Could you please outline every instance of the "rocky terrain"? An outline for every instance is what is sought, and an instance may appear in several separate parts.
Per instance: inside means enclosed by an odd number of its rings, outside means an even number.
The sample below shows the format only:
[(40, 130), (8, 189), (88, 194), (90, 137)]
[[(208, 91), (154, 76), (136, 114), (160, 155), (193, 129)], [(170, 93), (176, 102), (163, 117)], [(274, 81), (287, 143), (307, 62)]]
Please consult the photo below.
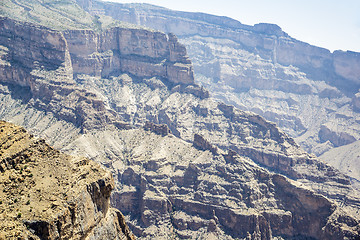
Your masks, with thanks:
[[(360, 139), (359, 108), (358, 92), (360, 87), (360, 53), (337, 51), (332, 53), (328, 50), (310, 45), (292, 38), (275, 25), (262, 23), (251, 26), (245, 25), (233, 19), (200, 13), (179, 12), (155, 6), (143, 4), (121, 4), (105, 2), (94, 0), (84, 0), (77, 2), (92, 14), (101, 13), (122, 21), (133, 23), (176, 34), (187, 49), (194, 66), (195, 80), (208, 89), (213, 97), (244, 110), (250, 110), (275, 123), (288, 134), (294, 138), (307, 152), (315, 154), (329, 163), (355, 178), (359, 179), (360, 172), (352, 167), (359, 163), (360, 157), (341, 147), (352, 143)], [(334, 154), (325, 154), (330, 151), (340, 156), (353, 156), (349, 157), (337, 158), (336, 162), (330, 157)]]
[(115, 185), (111, 174), (101, 168), (99, 164), (84, 158), (70, 156), (63, 154), (47, 145), (43, 140), (37, 139), (27, 133), (23, 128), (1, 121), (0, 126), (0, 183), (1, 187), (0, 198), (1, 209), (0, 214), (0, 239), (135, 239), (125, 223), (123, 214), (110, 206), (110, 194)]
[[(55, 25), (45, 26), (41, 16), (50, 16), (53, 9), (47, 5), (50, 1), (29, 0), (22, 5), (12, 0), (16, 6), (3, 4), (2, 9), (0, 40), (1, 51), (0, 72), (0, 118), (23, 126), (36, 136), (40, 136), (63, 152), (74, 155), (83, 155), (100, 163), (111, 171), (115, 179), (115, 187), (111, 199), (111, 205), (122, 211), (130, 228), (137, 237), (145, 239), (178, 239), (182, 238), (221, 239), (262, 239), (281, 238), (349, 239), (359, 237), (359, 219), (360, 197), (358, 182), (301, 149), (294, 140), (283, 132), (274, 124), (253, 113), (247, 112), (209, 97), (209, 92), (195, 83), (192, 65), (185, 48), (174, 35), (138, 27), (126, 27), (98, 11), (97, 17), (83, 10), (72, 1), (63, 1), (57, 9), (63, 16), (73, 20), (76, 27), (61, 26), (61, 22), (51, 21)], [(73, 16), (78, 16), (91, 20), (81, 28)], [(34, 17), (14, 18), (14, 8)], [(48, 7), (46, 11), (36, 12), (35, 4)], [(99, 19), (106, 19), (107, 27), (97, 26)], [(69, 9), (78, 9), (79, 14), (69, 15)], [(83, 6), (91, 2), (82, 1)]]

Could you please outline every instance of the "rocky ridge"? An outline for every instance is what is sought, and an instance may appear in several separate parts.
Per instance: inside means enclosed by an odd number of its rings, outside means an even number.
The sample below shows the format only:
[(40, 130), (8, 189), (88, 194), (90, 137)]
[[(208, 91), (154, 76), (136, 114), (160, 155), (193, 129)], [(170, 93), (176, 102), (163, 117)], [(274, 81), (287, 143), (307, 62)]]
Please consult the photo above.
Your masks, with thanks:
[[(163, 75), (143, 75), (143, 69), (163, 69), (156, 60), (145, 54), (154, 53), (155, 45), (146, 45), (157, 32), (142, 29), (122, 30), (117, 27), (97, 33), (91, 30), (54, 30), (3, 18), (3, 24), (9, 26), (7, 31), (19, 41), (10, 43), (7, 37), (1, 38), (2, 52), (2, 68), (11, 74), (1, 77), (0, 93), (0, 117), (21, 124), (37, 135), (43, 136), (61, 150), (71, 154), (84, 155), (99, 162), (111, 170), (116, 180), (112, 204), (123, 211), (131, 228), (137, 236), (144, 238), (159, 237), (167, 239), (192, 237), (230, 239), (252, 237), (265, 239), (273, 237), (291, 238), (298, 235), (322, 239), (350, 238), (359, 235), (359, 192), (351, 183), (350, 178), (305, 152), (289, 137), (272, 123), (255, 114), (242, 111), (232, 106), (210, 99), (205, 89), (188, 82), (188, 78), (171, 81)], [(13, 59), (31, 59), (37, 50), (20, 53), (10, 44), (29, 44), (26, 37), (12, 29), (30, 28), (32, 32), (42, 36), (52, 32), (61, 39), (65, 50), (61, 50), (58, 65), (43, 63), (36, 65), (29, 61), (15, 67)], [(124, 55), (142, 67), (137, 74), (110, 63), (116, 54), (123, 56), (111, 38), (101, 37), (118, 32), (126, 36), (133, 36), (136, 47), (121, 45), (132, 51)], [(68, 111), (90, 121), (75, 121), (58, 112), (64, 105), (68, 107)], [(62, 91), (43, 105), (33, 103), (45, 101), (47, 92), (51, 94), (65, 86), (70, 86), (68, 91)], [(21, 84), (21, 78), (10, 79), (19, 71), (25, 72), (24, 76), (30, 76), (25, 84)], [(71, 98), (73, 91), (83, 92), (80, 102)], [(50, 91), (39, 91), (39, 95), (33, 94), (39, 86), (49, 87)], [(33, 76), (39, 69), (44, 71), (43, 81), (39, 81), (39, 74)], [(178, 46), (183, 60), (188, 58), (184, 55), (185, 47)], [(88, 67), (90, 63), (100, 67), (93, 71)], [(54, 70), (63, 69), (63, 75), (54, 74)], [(111, 121), (102, 121), (103, 116), (112, 116)], [(49, 101), (59, 108), (47, 108)], [(162, 63), (171, 63), (168, 54)], [(46, 44), (51, 38), (42, 38), (41, 42)], [(151, 47), (141, 50), (142, 44)], [(136, 39), (144, 42), (136, 46)], [(73, 35), (78, 37), (79, 41), (75, 43)], [(71, 84), (58, 83), (65, 80)], [(45, 53), (49, 50), (45, 48), (40, 51)], [(112, 50), (113, 55), (104, 52)]]
[(0, 239), (111, 239), (135, 239), (125, 223), (123, 214), (110, 206), (110, 194), (115, 185), (111, 174), (103, 169), (97, 164), (85, 158), (73, 157), (63, 154), (47, 145), (43, 140), (37, 139), (27, 133), (23, 128), (1, 121), (0, 126), (0, 182), (2, 190), (0, 194), (1, 209), (0, 214)]
[[(257, 24), (253, 26), (246, 25), (232, 19), (200, 13), (179, 12), (151, 5), (110, 3), (93, 0), (78, 1), (91, 14), (101, 13), (119, 20), (149, 27), (163, 31), (175, 33), (186, 47), (194, 65), (195, 77), (197, 82), (208, 88), (213, 97), (244, 110), (249, 110), (257, 113), (269, 120), (274, 122), (297, 141), (305, 150), (323, 158), (330, 163), (334, 163), (326, 152), (332, 149), (343, 151), (340, 147), (354, 142), (360, 139), (359, 125), (358, 98), (356, 94), (360, 86), (360, 62), (359, 53), (339, 51), (332, 53), (326, 49), (310, 45), (292, 38), (277, 26), (273, 24)], [(348, 158), (339, 160), (349, 164), (333, 164), (344, 172), (358, 179), (360, 175), (359, 171), (355, 171), (351, 168), (357, 160)], [(345, 151), (344, 156), (351, 154)]]

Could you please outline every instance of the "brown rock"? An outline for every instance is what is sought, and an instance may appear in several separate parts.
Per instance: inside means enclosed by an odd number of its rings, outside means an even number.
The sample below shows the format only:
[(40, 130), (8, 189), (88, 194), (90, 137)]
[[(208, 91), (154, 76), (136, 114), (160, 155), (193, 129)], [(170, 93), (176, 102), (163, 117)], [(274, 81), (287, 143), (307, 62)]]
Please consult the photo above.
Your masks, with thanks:
[(204, 137), (198, 134), (194, 134), (194, 136), (193, 145), (197, 148), (198, 148), (202, 150), (208, 150), (214, 154), (217, 154), (218, 150), (217, 147), (212, 146)]
[[(119, 239), (133, 239), (133, 235), (125, 224), (122, 214), (117, 210), (110, 207), (110, 194), (114, 187), (114, 182), (110, 173), (105, 171), (97, 164), (86, 159), (71, 157), (58, 152), (49, 146), (43, 141), (36, 140), (26, 133), (24, 129), (5, 122), (0, 122), (1, 162), (1, 182), (12, 173), (23, 177), (23, 181), (11, 181), (12, 188), (3, 185), (2, 189), (7, 189), (1, 196), (2, 201), (8, 201), (14, 197), (13, 203), (2, 203), (0, 231), (6, 239), (18, 238), (47, 239), (57, 239), (61, 238), (72, 239), (80, 239), (85, 235), (92, 239), (106, 238)], [(24, 175), (25, 171), (32, 174)]]
[(151, 131), (162, 136), (165, 136), (172, 133), (166, 124), (157, 124), (147, 121), (144, 126), (144, 129), (150, 131)]

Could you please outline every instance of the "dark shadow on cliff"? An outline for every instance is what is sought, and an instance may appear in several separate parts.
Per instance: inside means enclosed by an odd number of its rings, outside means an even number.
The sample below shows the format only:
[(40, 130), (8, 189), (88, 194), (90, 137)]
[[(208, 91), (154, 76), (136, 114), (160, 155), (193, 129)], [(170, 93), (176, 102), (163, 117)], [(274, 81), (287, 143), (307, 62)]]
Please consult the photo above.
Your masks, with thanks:
[[(13, 99), (17, 100), (21, 100), (22, 105), (23, 104), (27, 104), (30, 100), (32, 98), (32, 94), (30, 90), (30, 87), (28, 87), (12, 84), (4, 83), (0, 83), (0, 85), (1, 85), (9, 90), (8, 94), (9, 93)], [(6, 95), (6, 92), (5, 93)]]

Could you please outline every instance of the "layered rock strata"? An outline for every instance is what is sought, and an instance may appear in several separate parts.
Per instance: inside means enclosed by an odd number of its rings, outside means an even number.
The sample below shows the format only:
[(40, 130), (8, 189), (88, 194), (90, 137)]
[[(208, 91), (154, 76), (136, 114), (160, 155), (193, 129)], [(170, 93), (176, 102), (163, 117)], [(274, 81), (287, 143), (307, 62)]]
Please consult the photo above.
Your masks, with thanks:
[(110, 173), (104, 170), (97, 164), (84, 158), (70, 157), (50, 147), (42, 140), (37, 139), (27, 133), (23, 128), (1, 121), (0, 126), (0, 182), (2, 190), (0, 194), (1, 209), (0, 214), (0, 238), (5, 239), (134, 239), (124, 220), (124, 216), (117, 210), (110, 207), (110, 194), (114, 186), (114, 181)]
[[(246, 25), (229, 18), (200, 13), (179, 12), (160, 7), (143, 4), (123, 4), (109, 3), (96, 0), (89, 0), (87, 1), (79, 1), (80, 6), (91, 13), (97, 10), (102, 10), (104, 14), (119, 20), (136, 24), (146, 26), (166, 32), (171, 32), (181, 37), (195, 35), (204, 37), (223, 38), (239, 43), (250, 52), (258, 53), (263, 59), (272, 61), (280, 64), (284, 66), (294, 66), (298, 67), (307, 73), (315, 77), (316, 80), (334, 81), (342, 79), (357, 87), (353, 89), (345, 83), (336, 83), (350, 91), (356, 91), (360, 86), (360, 82), (359, 53), (351, 52), (336, 51), (332, 54), (329, 50), (311, 45), (292, 38), (286, 33), (282, 31), (280, 27), (274, 24), (259, 23), (253, 26)], [(323, 79), (323, 75), (331, 77), (328, 79)], [(331, 76), (332, 72), (338, 76)], [(327, 73), (330, 67), (331, 74)]]
[(63, 33), (27, 23), (25, 24), (7, 18), (1, 17), (0, 22), (2, 29), (0, 36), (0, 43), (2, 47), (1, 58), (1, 72), (0, 81), (7, 84), (14, 84), (30, 88), (34, 106), (46, 111), (52, 112), (56, 115), (83, 128), (88, 129), (101, 126), (103, 122), (123, 127), (129, 127), (118, 119), (115, 113), (94, 93), (78, 87), (73, 77), (79, 74), (85, 74), (93, 76), (107, 76), (121, 72), (126, 72), (138, 77), (151, 77), (155, 76), (166, 79), (171, 84), (184, 84), (189, 85), (194, 84), (192, 67), (187, 57), (185, 48), (179, 44), (175, 36), (146, 30), (113, 28), (99, 35), (91, 30), (69, 30)]
[[(126, 220), (135, 234), (141, 238), (163, 238), (167, 239), (186, 238), (223, 239), (250, 238), (313, 238), (324, 239), (355, 238), (359, 233), (359, 192), (350, 178), (305, 152), (274, 124), (253, 113), (245, 112), (233, 106), (209, 99), (207, 90), (187, 82), (187, 78), (179, 73), (173, 76), (184, 77), (171, 81), (157, 71), (167, 64), (172, 64), (170, 50), (179, 48), (182, 64), (188, 61), (181, 46), (162, 45), (168, 49), (158, 49), (159, 55), (166, 58), (159, 63), (151, 46), (155, 32), (138, 28), (124, 29), (116, 27), (96, 33), (91, 30), (78, 30), (54, 31), (64, 40), (72, 68), (64, 68), (63, 75), (51, 74), (52, 69), (35, 65), (36, 69), (44, 69), (44, 81), (30, 80), (31, 85), (21, 85), (17, 80), (12, 82), (11, 76), (2, 79), (0, 86), (0, 117), (24, 125), (37, 135), (43, 136), (61, 150), (71, 154), (84, 155), (99, 162), (112, 171), (116, 181), (112, 201), (113, 205), (124, 211)], [(35, 95), (31, 92), (42, 84), (48, 86), (63, 79), (69, 79), (69, 91), (83, 91), (85, 108), (76, 109), (83, 104), (66, 93), (50, 99), (54, 106), (68, 106), (69, 112), (81, 113), (84, 119), (91, 119), (86, 126), (60, 114), (39, 104), (46, 95)], [(16, 71), (11, 59), (19, 54), (3, 36), (2, 65)], [(121, 69), (121, 65), (111, 64), (122, 58), (133, 60), (132, 70), (138, 68), (139, 74)], [(45, 28), (13, 21), (19, 26), (53, 31)], [(109, 37), (122, 38), (115, 32), (121, 32), (127, 40), (121, 41), (122, 46), (117, 46), (117, 40)], [(89, 97), (105, 108), (101, 111), (85, 97)], [(16, 65), (24, 72), (32, 72), (23, 61), (26, 66)], [(21, 59), (31, 59), (31, 52), (24, 52)], [(111, 221), (117, 217), (116, 213), (104, 218)], [(91, 236), (97, 237), (102, 231), (95, 230)], [(120, 53), (120, 49), (129, 49), (129, 53)], [(102, 119), (110, 114), (112, 118), (108, 121)], [(107, 224), (99, 224), (105, 232)], [(59, 65), (48, 64), (58, 70)], [(56, 92), (58, 88), (52, 87), (50, 92)], [(151, 71), (148, 76), (141, 71)], [(93, 121), (94, 116), (98, 116), (99, 121)], [(29, 39), (24, 35), (18, 39)], [(94, 71), (88, 64), (96, 66)], [(12, 35), (20, 34), (13, 31)]]
[[(188, 143), (169, 135), (165, 137), (154, 133), (145, 132), (141, 130), (129, 130), (123, 134), (119, 133), (116, 138), (123, 142), (123, 147), (130, 150), (125, 157), (129, 162), (126, 166), (120, 165), (119, 161), (112, 161), (111, 166), (118, 174), (119, 190), (112, 196), (113, 205), (123, 209), (124, 214), (128, 216), (129, 224), (136, 235), (146, 238), (193, 238), (242, 239), (250, 236), (256, 239), (270, 239), (277, 236), (285, 238), (294, 237), (312, 237), (318, 239), (352, 238), (359, 234), (359, 221), (351, 217), (344, 220), (342, 210), (326, 198), (313, 192), (298, 183), (278, 174), (273, 174), (232, 152), (225, 154), (213, 154), (208, 150), (200, 150)], [(352, 226), (349, 230), (340, 230), (345, 225)]]

